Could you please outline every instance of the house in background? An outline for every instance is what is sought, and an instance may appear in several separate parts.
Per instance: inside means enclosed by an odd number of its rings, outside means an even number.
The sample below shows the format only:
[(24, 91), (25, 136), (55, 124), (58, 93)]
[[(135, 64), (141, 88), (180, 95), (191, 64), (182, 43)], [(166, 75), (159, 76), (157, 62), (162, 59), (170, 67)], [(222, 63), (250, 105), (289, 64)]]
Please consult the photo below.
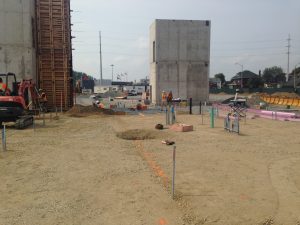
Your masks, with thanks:
[(221, 89), (222, 87), (222, 83), (221, 79), (217, 78), (209, 78), (209, 88), (212, 89)]
[(249, 88), (249, 80), (258, 79), (260, 78), (259, 75), (256, 74), (248, 70), (245, 70), (245, 71), (237, 73), (234, 77), (231, 78), (231, 83), (227, 86), (231, 86), (233, 88), (241, 88), (241, 87), (245, 88)]

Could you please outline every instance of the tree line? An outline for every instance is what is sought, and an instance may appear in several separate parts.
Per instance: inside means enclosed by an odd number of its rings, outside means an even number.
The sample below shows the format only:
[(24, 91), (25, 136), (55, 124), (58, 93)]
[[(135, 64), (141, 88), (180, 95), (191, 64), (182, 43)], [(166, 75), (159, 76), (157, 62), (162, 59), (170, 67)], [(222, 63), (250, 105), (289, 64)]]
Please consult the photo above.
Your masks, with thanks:
[[(284, 73), (282, 68), (277, 66), (272, 66), (274, 67), (265, 68), (262, 74), (260, 73), (258, 76), (248, 79), (246, 84), (245, 85), (250, 88), (257, 88), (262, 86), (265, 84), (282, 84), (286, 82), (286, 74)], [(220, 79), (222, 85), (226, 84), (226, 81), (225, 76), (223, 73), (219, 73), (214, 75), (214, 77)], [(290, 75), (294, 76), (294, 71), (298, 76), (300, 73), (300, 67), (298, 67), (291, 72)], [(241, 72), (237, 73), (240, 74)]]

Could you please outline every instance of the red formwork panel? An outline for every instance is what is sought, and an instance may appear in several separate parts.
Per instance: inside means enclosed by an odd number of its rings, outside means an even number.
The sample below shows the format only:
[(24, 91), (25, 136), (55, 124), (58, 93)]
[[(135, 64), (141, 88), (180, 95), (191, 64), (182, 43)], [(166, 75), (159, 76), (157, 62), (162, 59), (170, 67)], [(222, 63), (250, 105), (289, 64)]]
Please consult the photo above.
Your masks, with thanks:
[(37, 79), (40, 88), (44, 89), (47, 95), (49, 109), (53, 109), (62, 107), (64, 110), (68, 110), (73, 104), (72, 56), (71, 35), (70, 8), (70, 0), (36, 0), (37, 48)]

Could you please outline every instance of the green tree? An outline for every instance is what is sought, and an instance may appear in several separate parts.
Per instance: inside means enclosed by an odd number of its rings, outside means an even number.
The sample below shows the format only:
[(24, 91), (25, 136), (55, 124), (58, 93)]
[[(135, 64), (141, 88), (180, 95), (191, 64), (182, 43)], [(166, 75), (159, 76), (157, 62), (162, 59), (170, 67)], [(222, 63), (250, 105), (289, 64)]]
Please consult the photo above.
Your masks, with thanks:
[(291, 73), (293, 76), (294, 74), (295, 71), (296, 73), (296, 75), (299, 75), (300, 73), (300, 67), (297, 67), (296, 70), (296, 72), (294, 68)]
[(277, 80), (276, 78), (277, 76), (280, 80), (282, 78), (283, 70), (282, 68), (277, 66), (272, 66), (274, 67), (267, 68), (266, 67), (264, 71), (263, 72), (263, 76), (262, 76), (265, 83), (277, 83)]
[(249, 79), (247, 82), (247, 86), (250, 88), (257, 88), (262, 87), (264, 82), (263, 83), (263, 79), (259, 76), (258, 77), (254, 77)]
[(286, 82), (286, 74), (282, 73), (277, 75), (276, 76), (275, 78), (277, 83), (282, 83)]
[(222, 73), (219, 73), (217, 74), (213, 77), (218, 78), (220, 79), (222, 84), (224, 84), (226, 82), (225, 77), (226, 76)]

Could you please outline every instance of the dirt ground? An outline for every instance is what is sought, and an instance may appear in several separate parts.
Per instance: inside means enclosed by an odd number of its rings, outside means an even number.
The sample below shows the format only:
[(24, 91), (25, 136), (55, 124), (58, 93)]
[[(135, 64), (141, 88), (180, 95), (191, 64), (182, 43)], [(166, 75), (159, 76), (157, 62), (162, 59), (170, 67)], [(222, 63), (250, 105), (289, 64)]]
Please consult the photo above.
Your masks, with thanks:
[[(165, 115), (161, 114), (145, 115), (141, 114), (137, 116), (118, 116), (96, 115), (85, 117), (71, 117), (61, 115), (59, 120), (47, 121), (45, 127), (38, 120), (35, 131), (31, 128), (21, 131), (8, 128), (7, 146), (9, 151), (0, 153), (0, 225), (22, 224), (35, 225), (83, 225), (185, 225), (189, 224), (230, 225), (269, 225), (273, 224), (288, 225), (300, 225), (300, 123), (267, 120), (258, 118), (241, 122), (241, 136), (223, 131), (223, 119), (217, 119), (215, 129), (210, 128), (208, 117), (204, 115), (204, 124), (201, 123), (201, 115), (179, 115), (177, 119), (181, 122), (194, 125), (195, 132), (179, 133), (167, 129), (161, 130), (153, 129), (158, 122), (164, 124)], [(117, 133), (133, 129), (152, 130), (154, 139), (138, 140), (125, 140), (117, 137)], [(177, 149), (176, 160), (175, 200), (171, 199), (172, 157), (172, 146), (163, 145), (161, 141), (166, 139), (175, 141)]]

